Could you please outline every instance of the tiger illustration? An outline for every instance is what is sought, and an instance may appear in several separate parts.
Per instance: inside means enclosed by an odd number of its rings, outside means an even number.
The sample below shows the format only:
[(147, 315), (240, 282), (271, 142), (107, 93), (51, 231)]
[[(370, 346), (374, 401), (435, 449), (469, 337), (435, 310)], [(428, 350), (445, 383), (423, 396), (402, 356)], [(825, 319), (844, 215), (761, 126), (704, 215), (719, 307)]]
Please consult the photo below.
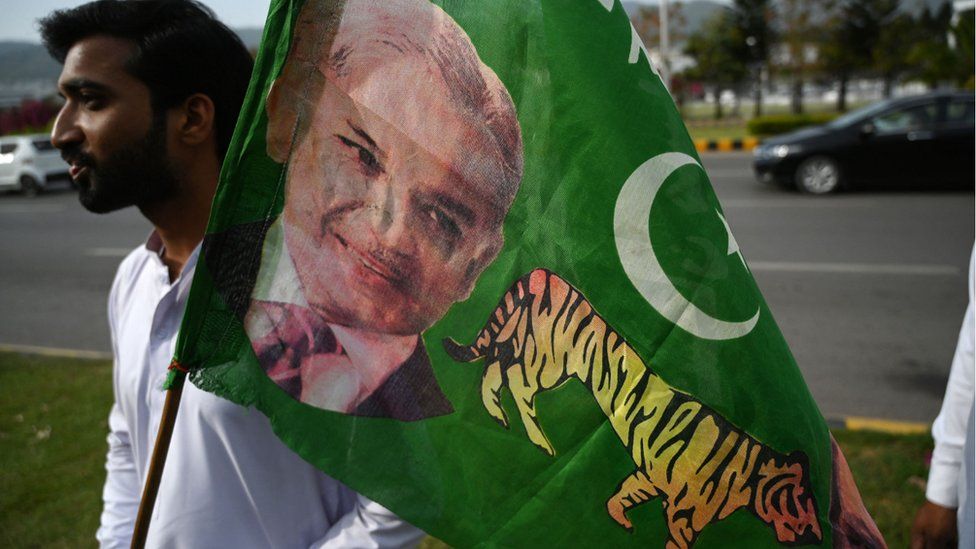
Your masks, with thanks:
[(453, 359), (463, 362), (486, 359), (480, 394), (487, 412), (506, 429), (510, 423), (499, 401), (503, 387), (509, 387), (530, 441), (551, 456), (556, 452), (537, 420), (534, 396), (576, 378), (589, 389), (637, 466), (606, 503), (609, 516), (623, 527), (632, 531), (628, 510), (660, 495), (669, 535), (667, 548), (689, 548), (707, 525), (745, 507), (774, 530), (778, 542), (793, 545), (821, 542), (822, 538), (816, 503), (810, 487), (807, 456), (799, 451), (786, 455), (767, 447), (689, 395), (672, 388), (646, 366), (632, 347), (604, 321), (580, 292), (549, 270), (535, 269), (511, 286), (470, 347), (444, 338), (444, 348)]

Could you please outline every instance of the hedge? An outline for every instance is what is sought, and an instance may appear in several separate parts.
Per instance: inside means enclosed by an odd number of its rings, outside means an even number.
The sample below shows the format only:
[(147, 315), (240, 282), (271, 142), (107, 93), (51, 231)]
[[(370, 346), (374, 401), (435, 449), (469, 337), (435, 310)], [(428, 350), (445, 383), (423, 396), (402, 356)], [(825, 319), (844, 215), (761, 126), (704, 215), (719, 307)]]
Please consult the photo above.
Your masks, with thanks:
[(757, 136), (770, 136), (785, 133), (806, 126), (822, 124), (828, 122), (838, 115), (834, 113), (812, 113), (810, 114), (791, 114), (760, 116), (749, 120), (747, 124), (747, 128), (750, 134)]

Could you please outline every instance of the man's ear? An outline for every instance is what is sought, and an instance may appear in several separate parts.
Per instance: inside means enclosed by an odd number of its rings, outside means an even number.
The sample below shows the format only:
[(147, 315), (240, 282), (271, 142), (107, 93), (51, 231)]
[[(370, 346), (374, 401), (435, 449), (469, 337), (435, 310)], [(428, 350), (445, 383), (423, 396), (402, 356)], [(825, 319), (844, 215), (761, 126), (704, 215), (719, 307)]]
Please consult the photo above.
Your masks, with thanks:
[(176, 137), (180, 142), (189, 146), (197, 146), (209, 140), (216, 142), (215, 109), (213, 101), (205, 94), (197, 93), (188, 97), (179, 108), (176, 124)]

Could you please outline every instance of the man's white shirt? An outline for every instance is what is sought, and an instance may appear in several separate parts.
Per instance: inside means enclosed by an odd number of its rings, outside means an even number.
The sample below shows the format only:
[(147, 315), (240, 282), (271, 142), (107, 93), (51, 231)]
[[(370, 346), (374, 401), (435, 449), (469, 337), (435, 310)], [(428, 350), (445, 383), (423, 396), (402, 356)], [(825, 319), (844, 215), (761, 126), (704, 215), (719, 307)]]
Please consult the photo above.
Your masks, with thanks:
[(941, 410), (932, 427), (932, 433), (935, 443), (925, 497), (930, 501), (945, 507), (962, 509), (963, 500), (967, 495), (962, 468), (974, 466), (964, 462), (963, 453), (969, 419), (974, 403), (974, 368), (974, 338), (976, 334), (973, 303), (976, 253), (975, 248), (969, 271), (969, 303), (965, 313), (955, 353), (951, 365), (949, 378)]
[[(147, 547), (187, 548), (406, 547), (416, 545), (424, 533), (306, 463), (276, 438), (266, 416), (186, 384), (147, 540)], [(128, 547), (165, 397), (162, 387), (172, 356), (200, 247), (189, 258), (180, 277), (172, 282), (160, 257), (161, 242), (154, 232), (146, 243), (129, 254), (120, 266), (110, 292), (108, 311), (114, 358), (113, 381), (115, 400), (110, 413), (104, 506), (97, 537), (102, 547)], [(336, 441), (336, 451), (344, 451), (343, 441)]]

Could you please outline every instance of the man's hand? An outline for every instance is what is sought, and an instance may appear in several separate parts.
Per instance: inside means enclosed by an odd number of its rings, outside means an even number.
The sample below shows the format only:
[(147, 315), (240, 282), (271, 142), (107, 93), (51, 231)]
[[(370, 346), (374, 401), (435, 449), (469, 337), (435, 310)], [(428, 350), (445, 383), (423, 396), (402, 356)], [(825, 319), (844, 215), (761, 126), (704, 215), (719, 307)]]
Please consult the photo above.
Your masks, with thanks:
[(957, 542), (956, 509), (946, 507), (927, 501), (918, 509), (912, 530), (911, 549), (939, 549), (951, 547), (955, 547)]

